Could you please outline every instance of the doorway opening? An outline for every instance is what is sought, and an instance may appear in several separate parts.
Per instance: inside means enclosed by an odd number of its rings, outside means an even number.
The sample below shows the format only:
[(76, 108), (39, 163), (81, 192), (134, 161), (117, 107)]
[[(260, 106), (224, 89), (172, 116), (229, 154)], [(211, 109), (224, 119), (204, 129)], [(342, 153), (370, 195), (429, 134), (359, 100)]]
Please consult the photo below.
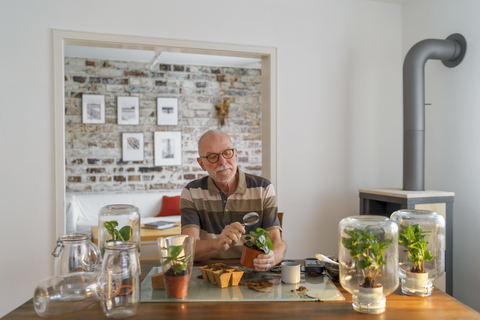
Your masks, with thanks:
[(56, 216), (56, 237), (65, 233), (65, 197), (66, 193), (65, 152), (65, 95), (64, 80), (65, 76), (64, 61), (65, 56), (64, 51), (66, 46), (76, 46), (106, 48), (144, 50), (159, 52), (169, 52), (244, 58), (261, 59), (261, 100), (262, 118), (261, 122), (262, 134), (262, 175), (268, 179), (276, 186), (276, 48), (246, 46), (189, 41), (115, 35), (110, 35), (58, 30), (54, 30), (54, 59), (55, 91), (55, 128)]

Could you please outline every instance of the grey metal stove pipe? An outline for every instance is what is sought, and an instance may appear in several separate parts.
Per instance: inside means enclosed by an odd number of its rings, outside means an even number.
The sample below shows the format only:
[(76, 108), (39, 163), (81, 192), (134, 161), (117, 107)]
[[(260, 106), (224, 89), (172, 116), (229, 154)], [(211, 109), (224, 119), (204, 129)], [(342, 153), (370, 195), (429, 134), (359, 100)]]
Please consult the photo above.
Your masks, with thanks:
[(403, 68), (403, 93), (404, 115), (404, 135), (403, 158), (403, 190), (418, 191), (424, 191), (425, 139), (425, 105), (424, 82), (424, 71), (425, 63), (430, 59), (442, 60), (443, 64), (449, 67), (455, 67), (462, 61), (466, 51), (466, 40), (461, 34), (452, 34), (446, 40), (434, 39), (427, 39), (419, 42), (410, 49), (405, 58)]

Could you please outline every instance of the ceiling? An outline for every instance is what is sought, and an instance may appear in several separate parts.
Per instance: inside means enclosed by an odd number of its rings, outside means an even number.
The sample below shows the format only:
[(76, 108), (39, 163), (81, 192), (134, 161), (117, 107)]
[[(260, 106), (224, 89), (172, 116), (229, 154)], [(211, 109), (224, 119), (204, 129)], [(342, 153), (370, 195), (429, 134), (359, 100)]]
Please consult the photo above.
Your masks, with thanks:
[[(206, 55), (166, 52), (162, 52), (155, 63), (160, 64), (181, 64), (207, 66), (229, 67), (242, 68), (261, 68), (261, 60), (257, 59), (234, 57)], [(64, 52), (65, 57), (72, 57), (92, 59), (126, 61), (147, 62), (152, 62), (157, 52), (144, 50), (122, 49), (106, 48), (77, 46), (65, 45)]]

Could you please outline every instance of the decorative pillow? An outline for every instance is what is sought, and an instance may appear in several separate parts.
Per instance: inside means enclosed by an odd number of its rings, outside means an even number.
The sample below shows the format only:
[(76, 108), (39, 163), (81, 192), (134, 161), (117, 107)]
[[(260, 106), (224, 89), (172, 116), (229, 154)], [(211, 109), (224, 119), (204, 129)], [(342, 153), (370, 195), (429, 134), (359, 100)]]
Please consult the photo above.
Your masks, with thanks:
[(180, 208), (179, 209), (180, 201), (180, 196), (172, 196), (174, 197), (167, 196), (163, 196), (161, 211), (160, 212), (156, 217), (167, 216), (177, 215), (181, 215)]

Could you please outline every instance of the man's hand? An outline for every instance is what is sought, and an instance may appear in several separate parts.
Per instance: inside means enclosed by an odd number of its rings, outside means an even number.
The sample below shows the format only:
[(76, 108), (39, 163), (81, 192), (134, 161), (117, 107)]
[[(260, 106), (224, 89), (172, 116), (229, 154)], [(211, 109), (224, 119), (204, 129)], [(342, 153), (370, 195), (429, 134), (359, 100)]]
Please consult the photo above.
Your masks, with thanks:
[(267, 271), (276, 264), (275, 261), (275, 255), (273, 250), (269, 250), (269, 254), (261, 254), (256, 257), (253, 261), (253, 266), (254, 264), (255, 271)]
[(230, 247), (235, 246), (240, 239), (241, 239), (241, 235), (245, 233), (245, 229), (242, 224), (239, 223), (239, 222), (235, 222), (231, 224), (226, 226), (223, 230), (218, 239), (218, 245), (217, 247), (219, 251), (225, 251), (229, 249)]

